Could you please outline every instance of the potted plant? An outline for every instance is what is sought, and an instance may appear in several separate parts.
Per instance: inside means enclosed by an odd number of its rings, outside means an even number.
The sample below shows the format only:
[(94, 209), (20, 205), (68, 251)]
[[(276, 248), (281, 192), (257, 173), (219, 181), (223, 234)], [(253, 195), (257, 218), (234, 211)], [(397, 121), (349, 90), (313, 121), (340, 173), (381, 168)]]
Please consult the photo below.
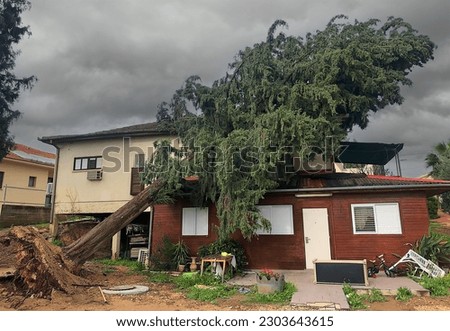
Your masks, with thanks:
[(178, 267), (178, 271), (182, 272), (185, 268), (185, 265), (189, 256), (189, 252), (188, 248), (185, 243), (181, 240), (178, 241), (178, 242), (174, 244), (173, 255), (173, 261)]
[(264, 269), (256, 273), (256, 278), (257, 288), (259, 293), (268, 294), (270, 293), (283, 291), (285, 284), (285, 279), (284, 274), (276, 273), (269, 269)]

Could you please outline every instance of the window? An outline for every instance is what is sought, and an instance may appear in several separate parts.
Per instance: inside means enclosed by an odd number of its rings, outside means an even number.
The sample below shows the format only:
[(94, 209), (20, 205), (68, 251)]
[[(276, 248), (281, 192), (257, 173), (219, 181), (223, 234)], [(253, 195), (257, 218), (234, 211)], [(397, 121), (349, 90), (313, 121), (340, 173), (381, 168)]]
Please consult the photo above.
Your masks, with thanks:
[(145, 154), (135, 154), (135, 167), (140, 169), (144, 168), (145, 162)]
[(402, 234), (399, 207), (398, 203), (381, 203), (379, 204), (354, 204), (351, 206), (352, 212), (353, 230), (355, 234)]
[(257, 234), (285, 235), (289, 235), (294, 234), (293, 217), (293, 212), (292, 205), (261, 205), (257, 206), (263, 216), (271, 223), (271, 232), (267, 232), (262, 229), (257, 230)]
[(182, 235), (208, 235), (208, 208), (199, 208), (193, 207), (191, 208), (183, 208), (182, 213)]
[(0, 190), (3, 186), (4, 174), (4, 172), (1, 172), (0, 170)]
[(32, 176), (30, 176), (29, 179), (28, 183), (28, 187), (35, 187), (36, 185), (36, 177)]
[(100, 156), (95, 156), (93, 157), (78, 157), (74, 159), (74, 165), (73, 169), (76, 170), (100, 169), (101, 169), (102, 165), (102, 157)]

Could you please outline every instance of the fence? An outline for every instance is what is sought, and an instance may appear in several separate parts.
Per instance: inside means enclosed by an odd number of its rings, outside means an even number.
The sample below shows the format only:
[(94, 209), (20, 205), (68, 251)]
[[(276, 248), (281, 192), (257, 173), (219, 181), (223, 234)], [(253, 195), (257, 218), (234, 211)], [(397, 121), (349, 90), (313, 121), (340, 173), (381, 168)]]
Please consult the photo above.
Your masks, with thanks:
[(42, 189), (20, 187), (4, 185), (1, 190), (0, 211), (0, 227), (5, 227), (13, 225), (20, 225), (40, 223), (49, 221), (50, 211), (51, 195), (47, 194), (47, 191)]

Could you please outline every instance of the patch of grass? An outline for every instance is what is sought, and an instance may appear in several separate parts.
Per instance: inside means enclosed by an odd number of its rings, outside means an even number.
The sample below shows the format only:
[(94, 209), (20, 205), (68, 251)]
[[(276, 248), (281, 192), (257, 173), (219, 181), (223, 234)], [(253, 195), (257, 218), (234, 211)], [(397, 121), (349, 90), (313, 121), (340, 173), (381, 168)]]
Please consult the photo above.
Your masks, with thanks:
[(179, 277), (175, 278), (174, 282), (178, 288), (183, 290), (191, 288), (196, 285), (217, 286), (222, 284), (220, 280), (211, 274), (207, 273), (201, 275), (197, 273), (182, 273)]
[(446, 296), (450, 295), (450, 274), (448, 274), (441, 278), (434, 278), (426, 276), (425, 276), (418, 280), (419, 284), (430, 291), (431, 296)]
[(214, 303), (217, 299), (222, 298), (226, 298), (236, 293), (236, 289), (225, 285), (220, 285), (214, 286), (210, 288), (193, 287), (187, 290), (186, 296), (191, 299), (209, 302)]
[(214, 303), (218, 298), (226, 298), (236, 293), (237, 290), (224, 284), (212, 274), (205, 274), (201, 275), (197, 273), (185, 273), (174, 279), (174, 282), (178, 288), (186, 292), (186, 296), (191, 299), (210, 302)]
[(373, 289), (370, 289), (369, 293), (365, 295), (363, 295), (364, 300), (370, 302), (370, 303), (377, 302), (383, 302), (387, 301), (387, 300), (380, 290), (375, 288), (371, 288)]
[(404, 302), (408, 301), (412, 298), (413, 294), (412, 294), (411, 290), (405, 287), (400, 287), (399, 289), (398, 287), (397, 293), (395, 297), (396, 300)]
[(150, 272), (148, 278), (150, 282), (159, 283), (172, 283), (173, 281), (173, 277), (167, 273), (161, 272)]
[(293, 295), (296, 291), (296, 287), (291, 283), (287, 282), (284, 287), (283, 291), (271, 293), (272, 294), (264, 294), (258, 293), (256, 289), (249, 293), (247, 300), (248, 302), (257, 303), (285, 304), (289, 304)]
[(106, 266), (123, 266), (128, 267), (131, 271), (136, 272), (140, 272), (144, 270), (145, 266), (139, 262), (135, 260), (121, 259), (114, 260), (108, 259), (98, 259), (100, 260), (95, 260), (99, 263)]
[(344, 295), (345, 293), (348, 302), (351, 309), (354, 310), (366, 309), (367, 307), (364, 303), (364, 296), (357, 293), (356, 290), (352, 288), (349, 284), (344, 284), (343, 287)]

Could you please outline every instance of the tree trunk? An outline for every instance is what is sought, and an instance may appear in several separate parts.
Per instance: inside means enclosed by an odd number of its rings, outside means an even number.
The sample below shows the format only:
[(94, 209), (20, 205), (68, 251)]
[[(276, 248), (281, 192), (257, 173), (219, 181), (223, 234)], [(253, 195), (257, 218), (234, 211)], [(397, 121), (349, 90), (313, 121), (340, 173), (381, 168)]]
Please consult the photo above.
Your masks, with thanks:
[(106, 240), (110, 240), (115, 234), (130, 223), (147, 208), (153, 204), (155, 195), (165, 184), (165, 182), (154, 182), (111, 215), (97, 225), (86, 234), (65, 248), (65, 255), (79, 267), (90, 258), (91, 258), (96, 251)]

